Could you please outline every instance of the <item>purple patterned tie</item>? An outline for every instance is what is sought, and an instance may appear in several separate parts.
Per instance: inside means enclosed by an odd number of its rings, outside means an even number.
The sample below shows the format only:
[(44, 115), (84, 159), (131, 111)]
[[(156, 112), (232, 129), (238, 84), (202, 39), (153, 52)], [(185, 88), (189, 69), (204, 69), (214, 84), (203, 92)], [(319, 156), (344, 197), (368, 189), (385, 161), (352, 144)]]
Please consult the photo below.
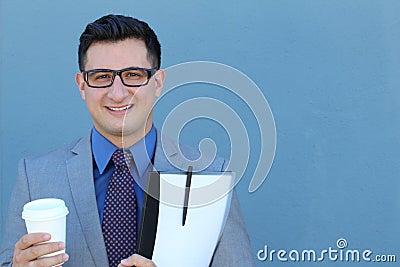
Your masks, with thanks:
[(115, 170), (110, 181), (107, 191), (103, 216), (102, 229), (110, 267), (116, 267), (121, 261), (123, 259), (127, 258), (136, 252), (137, 226), (137, 218), (136, 213), (137, 209), (136, 196), (133, 185), (134, 181), (127, 164), (126, 159), (131, 160), (131, 154), (125, 154), (129, 157), (125, 158), (124, 152), (117, 150), (112, 154), (112, 159), (115, 165)]

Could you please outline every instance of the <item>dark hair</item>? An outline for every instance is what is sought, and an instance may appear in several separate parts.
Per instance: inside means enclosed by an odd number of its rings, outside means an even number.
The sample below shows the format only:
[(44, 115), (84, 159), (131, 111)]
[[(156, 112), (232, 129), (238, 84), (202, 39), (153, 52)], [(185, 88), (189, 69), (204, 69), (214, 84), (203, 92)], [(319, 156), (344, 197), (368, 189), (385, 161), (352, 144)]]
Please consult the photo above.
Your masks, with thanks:
[(111, 42), (122, 41), (131, 38), (135, 38), (144, 41), (147, 49), (147, 57), (153, 67), (159, 69), (161, 62), (161, 47), (156, 35), (147, 23), (134, 18), (121, 15), (115, 15), (111, 14), (102, 17), (87, 25), (83, 33), (81, 34), (78, 55), (79, 67), (80, 71), (84, 71), (84, 67), (86, 60), (86, 53), (91, 44), (98, 42)]

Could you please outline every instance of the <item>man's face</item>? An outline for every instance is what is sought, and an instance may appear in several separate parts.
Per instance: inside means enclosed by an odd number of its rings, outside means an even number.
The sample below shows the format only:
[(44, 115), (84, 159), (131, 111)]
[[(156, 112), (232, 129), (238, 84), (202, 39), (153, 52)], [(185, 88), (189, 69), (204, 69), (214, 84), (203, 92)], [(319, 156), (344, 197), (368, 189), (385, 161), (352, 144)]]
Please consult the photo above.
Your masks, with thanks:
[[(162, 70), (158, 70), (146, 86), (136, 87), (128, 87), (123, 85), (119, 76), (117, 75), (112, 86), (105, 88), (91, 88), (85, 82), (82, 73), (76, 73), (76, 82), (79, 88), (82, 99), (84, 100), (93, 119), (94, 126), (106, 138), (119, 147), (132, 145), (138, 141), (151, 129), (152, 121), (152, 109), (156, 98), (160, 96), (164, 80), (165, 75)], [(144, 42), (140, 40), (132, 38), (116, 42), (100, 42), (94, 43), (88, 48), (86, 59), (85, 70), (98, 69), (107, 69), (118, 70), (130, 67), (153, 68), (147, 58), (147, 50)], [(122, 134), (124, 139), (122, 145)]]

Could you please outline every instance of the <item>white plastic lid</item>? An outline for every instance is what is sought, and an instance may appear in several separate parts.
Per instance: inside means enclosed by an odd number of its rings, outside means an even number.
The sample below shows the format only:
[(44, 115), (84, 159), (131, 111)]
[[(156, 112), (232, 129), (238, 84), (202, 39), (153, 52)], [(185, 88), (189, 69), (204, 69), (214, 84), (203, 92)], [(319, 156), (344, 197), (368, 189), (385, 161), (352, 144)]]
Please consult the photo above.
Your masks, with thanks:
[(65, 203), (63, 200), (54, 198), (47, 198), (43, 199), (40, 199), (32, 201), (24, 205), (22, 215), (23, 220), (38, 221), (43, 221), (57, 219), (61, 217), (65, 216), (69, 213), (68, 209), (65, 205)]

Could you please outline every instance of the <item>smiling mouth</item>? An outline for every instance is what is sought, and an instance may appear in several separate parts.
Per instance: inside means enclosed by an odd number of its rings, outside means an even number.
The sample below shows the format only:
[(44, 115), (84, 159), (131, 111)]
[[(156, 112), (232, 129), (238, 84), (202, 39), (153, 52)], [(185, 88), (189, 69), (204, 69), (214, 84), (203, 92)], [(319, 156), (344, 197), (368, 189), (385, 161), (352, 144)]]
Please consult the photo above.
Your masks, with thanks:
[(130, 108), (134, 106), (131, 104), (129, 105), (128, 105), (121, 107), (107, 107), (109, 110), (114, 111), (121, 111), (130, 109)]

